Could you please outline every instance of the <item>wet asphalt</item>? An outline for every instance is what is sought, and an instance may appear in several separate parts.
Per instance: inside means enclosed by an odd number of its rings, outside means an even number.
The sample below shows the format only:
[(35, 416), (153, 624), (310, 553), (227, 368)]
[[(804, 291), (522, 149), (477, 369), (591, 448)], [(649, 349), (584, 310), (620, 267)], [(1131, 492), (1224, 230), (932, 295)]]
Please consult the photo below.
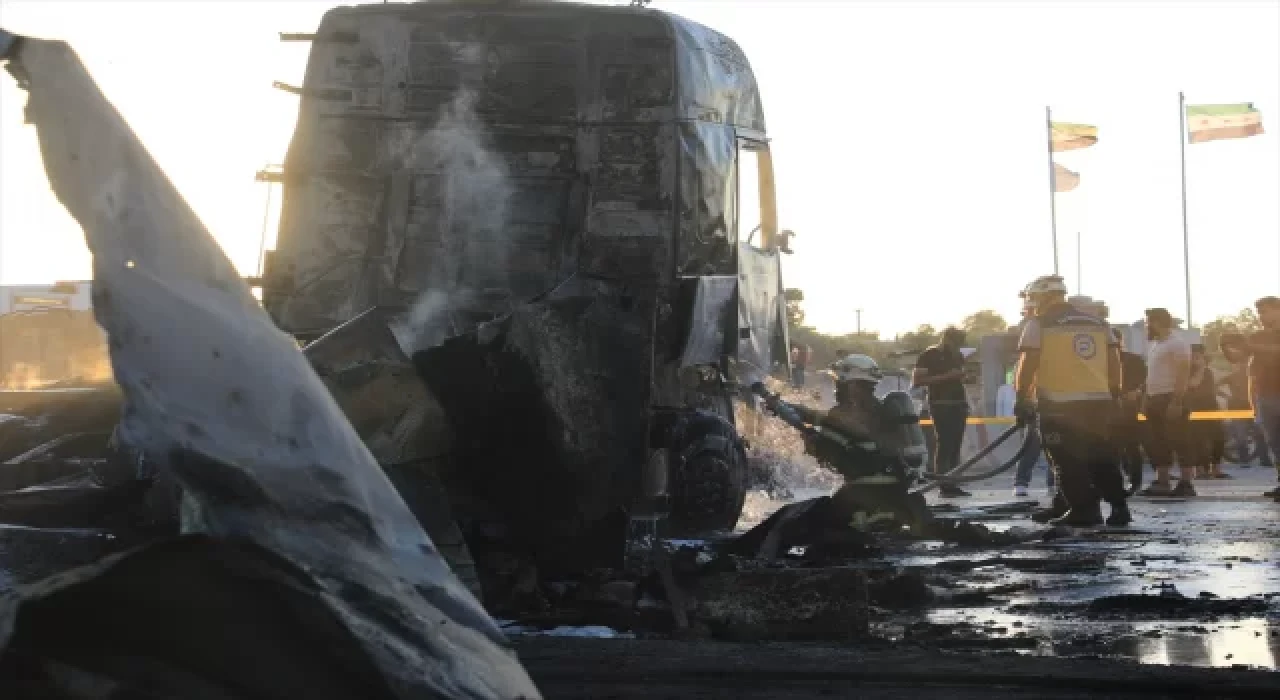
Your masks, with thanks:
[[(926, 639), (930, 646), (971, 650), (1013, 650), (1026, 655), (1119, 657), (1148, 663), (1186, 666), (1280, 668), (1280, 504), (1259, 496), (1277, 483), (1274, 469), (1226, 466), (1231, 480), (1195, 481), (1199, 496), (1189, 499), (1131, 499), (1132, 526), (1057, 530), (1047, 542), (1041, 538), (1005, 547), (962, 547), (936, 542), (921, 542), (886, 557), (902, 568), (938, 579), (953, 592), (998, 588), (1016, 591), (994, 597), (986, 603), (934, 607), (922, 612), (879, 619), (879, 634), (891, 639)], [(1015, 498), (1011, 473), (968, 486), (971, 497), (944, 499), (932, 494), (929, 499), (947, 517), (970, 519), (996, 530), (1041, 528), (1025, 512), (991, 517), (984, 508), (1017, 503), (1049, 503), (1042, 473), (1037, 473), (1031, 498)], [(1170, 604), (1167, 609), (1146, 610), (1148, 600), (1122, 598), (1136, 595), (1187, 599), (1187, 605)], [(1102, 614), (1090, 610), (1091, 603), (1120, 600), (1118, 609)], [(803, 492), (797, 498), (813, 497), (821, 492)]]
[[(973, 623), (997, 636), (1025, 633), (1039, 640), (1032, 653), (1099, 653), (1129, 656), (1148, 663), (1206, 666), (1246, 665), (1276, 669), (1280, 651), (1280, 504), (1259, 495), (1277, 484), (1274, 469), (1227, 466), (1231, 480), (1196, 480), (1197, 497), (1188, 499), (1132, 498), (1133, 524), (1127, 527), (1078, 530), (1060, 539), (1016, 547), (1025, 555), (1085, 559), (1093, 557), (1102, 564), (1074, 573), (1027, 573), (992, 567), (971, 572), (994, 583), (1031, 583), (1033, 589), (1010, 597), (1005, 606), (932, 612), (929, 621)], [(1250, 613), (1222, 613), (1223, 605), (1199, 613), (1192, 604), (1172, 618), (1165, 613), (1125, 609), (1111, 616), (1082, 615), (1071, 609), (1054, 610), (1039, 603), (1083, 603), (1100, 598), (1135, 594), (1181, 596), (1199, 601), (1266, 601), (1266, 606), (1249, 606)], [(969, 507), (1014, 501), (1010, 476), (976, 484), (969, 499), (932, 499)], [(992, 527), (1031, 525), (1021, 517), (989, 522)], [(932, 561), (964, 557), (959, 553), (946, 553)]]
[[(934, 568), (950, 562), (1006, 557), (1042, 557), (1084, 561), (1079, 571), (1034, 572), (1014, 570), (998, 563), (978, 567), (955, 578), (957, 586), (1030, 586), (1027, 590), (1004, 597), (1000, 604), (933, 610), (923, 615), (923, 622), (939, 626), (966, 643), (1003, 640), (1027, 654), (1120, 656), (1148, 663), (1214, 667), (1243, 666), (1280, 669), (1280, 504), (1260, 495), (1278, 485), (1277, 471), (1270, 467), (1227, 465), (1223, 470), (1231, 479), (1194, 481), (1197, 497), (1185, 499), (1158, 499), (1136, 496), (1129, 502), (1135, 520), (1129, 527), (1080, 529), (1048, 542), (1034, 542), (996, 550), (971, 551), (936, 543), (921, 543), (916, 552), (895, 558), (901, 566)], [(959, 508), (951, 517), (970, 516), (994, 529), (1035, 526), (1026, 514), (984, 519), (979, 508), (1033, 500), (1047, 506), (1046, 467), (1041, 463), (1034, 472), (1030, 499), (1014, 497), (1012, 471), (965, 487), (971, 497), (945, 499), (931, 493), (930, 505)], [(1084, 613), (1090, 601), (1128, 595), (1181, 596), (1199, 601), (1266, 601), (1263, 611), (1250, 604), (1248, 613), (1197, 612), (1195, 604), (1173, 614), (1133, 610), (1102, 616)], [(810, 388), (825, 406), (835, 401), (831, 384), (813, 376)], [(987, 436), (971, 426), (966, 437), (965, 453), (970, 455)], [(908, 632), (919, 619), (896, 620)], [(1148, 469), (1143, 478), (1148, 485), (1155, 475)]]

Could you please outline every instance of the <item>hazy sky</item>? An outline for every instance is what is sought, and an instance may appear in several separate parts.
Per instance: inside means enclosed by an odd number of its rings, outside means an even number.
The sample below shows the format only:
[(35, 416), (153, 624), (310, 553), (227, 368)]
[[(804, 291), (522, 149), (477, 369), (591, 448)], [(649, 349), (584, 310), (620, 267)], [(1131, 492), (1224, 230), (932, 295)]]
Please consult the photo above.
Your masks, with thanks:
[[(1078, 190), (1057, 196), (1062, 270), (1071, 288), (1110, 302), (1115, 319), (1137, 318), (1144, 306), (1166, 305), (1180, 315), (1184, 307), (1177, 92), (1193, 103), (1252, 101), (1262, 111), (1265, 136), (1188, 146), (1188, 197), (1195, 320), (1246, 307), (1258, 296), (1280, 292), (1280, 12), (1277, 0), (1184, 2), (995, 1), (899, 2), (728, 0), (656, 0), (652, 5), (699, 21), (734, 37), (748, 53), (761, 87), (778, 177), (780, 224), (799, 233), (785, 270), (789, 285), (804, 288), (810, 321), (825, 331), (853, 330), (855, 308), (863, 309), (863, 326), (891, 334), (923, 323), (946, 324), (984, 307), (1016, 317), (1016, 292), (1030, 277), (1052, 271), (1044, 108), (1052, 105), (1055, 119), (1099, 125), (1099, 145), (1058, 157), (1083, 177)], [(278, 42), (279, 31), (312, 32), (329, 2), (0, 0), (0, 25), (14, 32), (67, 40), (242, 271), (256, 267), (267, 186), (253, 182), (254, 170), (282, 160), (296, 115), (297, 98), (270, 88), (273, 80), (301, 83), (307, 46)], [(21, 283), (88, 276), (88, 257), (78, 228), (48, 191), (32, 130), (22, 125), (22, 93), (6, 74), (0, 77), (0, 282)], [(1082, 234), (1083, 281), (1076, 277), (1076, 231)]]

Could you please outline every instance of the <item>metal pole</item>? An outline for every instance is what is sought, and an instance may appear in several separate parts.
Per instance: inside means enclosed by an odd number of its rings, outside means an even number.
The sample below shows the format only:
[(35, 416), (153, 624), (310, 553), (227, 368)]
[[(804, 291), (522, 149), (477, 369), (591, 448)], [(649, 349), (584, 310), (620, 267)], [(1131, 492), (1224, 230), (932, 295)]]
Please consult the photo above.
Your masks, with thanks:
[(1181, 91), (1179, 95), (1180, 109), (1180, 144), (1181, 166), (1181, 196), (1183, 235), (1185, 292), (1186, 298), (1186, 317), (1188, 330), (1193, 327), (1191, 282), (1189, 258), (1189, 235), (1187, 209), (1186, 163), (1186, 148), (1187, 136), (1185, 95)]
[(1053, 251), (1054, 274), (1058, 275), (1059, 271), (1058, 241), (1056, 223), (1056, 177), (1053, 156), (1053, 140), (1051, 108), (1046, 106), (1046, 123), (1049, 169), (1049, 185), (1051, 220), (1051, 232)]
[(856, 334), (860, 336), (862, 332), (861, 327), (861, 318), (862, 310), (857, 308), (856, 313)]
[(264, 216), (260, 235), (259, 252), (256, 270), (256, 275), (260, 277), (263, 273), (267, 229), (269, 221), (273, 188), (273, 183), (267, 182), (268, 186), (266, 204), (264, 211)]

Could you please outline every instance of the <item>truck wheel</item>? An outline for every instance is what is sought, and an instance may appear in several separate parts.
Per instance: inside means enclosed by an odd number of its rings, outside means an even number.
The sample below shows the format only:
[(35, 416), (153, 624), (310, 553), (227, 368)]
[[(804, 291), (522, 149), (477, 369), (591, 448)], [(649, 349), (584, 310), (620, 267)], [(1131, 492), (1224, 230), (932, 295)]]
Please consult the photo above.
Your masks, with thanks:
[(695, 411), (683, 414), (673, 427), (671, 438), (670, 488), (671, 508), (669, 523), (673, 536), (686, 536), (718, 530), (731, 530), (736, 524), (745, 500), (747, 479), (747, 461), (744, 447), (732, 424), (723, 417), (707, 411)]

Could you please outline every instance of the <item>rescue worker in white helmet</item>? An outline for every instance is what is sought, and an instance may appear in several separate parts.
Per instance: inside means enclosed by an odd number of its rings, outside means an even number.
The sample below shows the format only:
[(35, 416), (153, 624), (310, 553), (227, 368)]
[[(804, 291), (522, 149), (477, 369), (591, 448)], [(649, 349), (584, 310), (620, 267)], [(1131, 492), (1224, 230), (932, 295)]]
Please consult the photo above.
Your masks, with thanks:
[(1103, 521), (1099, 499), (1106, 500), (1112, 508), (1107, 524), (1124, 526), (1131, 521), (1123, 479), (1118, 466), (1116, 450), (1109, 434), (1121, 389), (1121, 361), (1118, 343), (1104, 319), (1076, 308), (1066, 301), (1067, 289), (1061, 277), (1053, 275), (1036, 278), (1021, 292), (1024, 299), (1035, 307), (1034, 316), (1025, 324), (1019, 344), (1020, 359), (1015, 380), (1016, 397), (1015, 412), (1023, 421), (1038, 415), (1044, 447), (1056, 472), (1057, 493), (1050, 509), (1034, 514), (1037, 520), (1076, 526), (1100, 525)]

